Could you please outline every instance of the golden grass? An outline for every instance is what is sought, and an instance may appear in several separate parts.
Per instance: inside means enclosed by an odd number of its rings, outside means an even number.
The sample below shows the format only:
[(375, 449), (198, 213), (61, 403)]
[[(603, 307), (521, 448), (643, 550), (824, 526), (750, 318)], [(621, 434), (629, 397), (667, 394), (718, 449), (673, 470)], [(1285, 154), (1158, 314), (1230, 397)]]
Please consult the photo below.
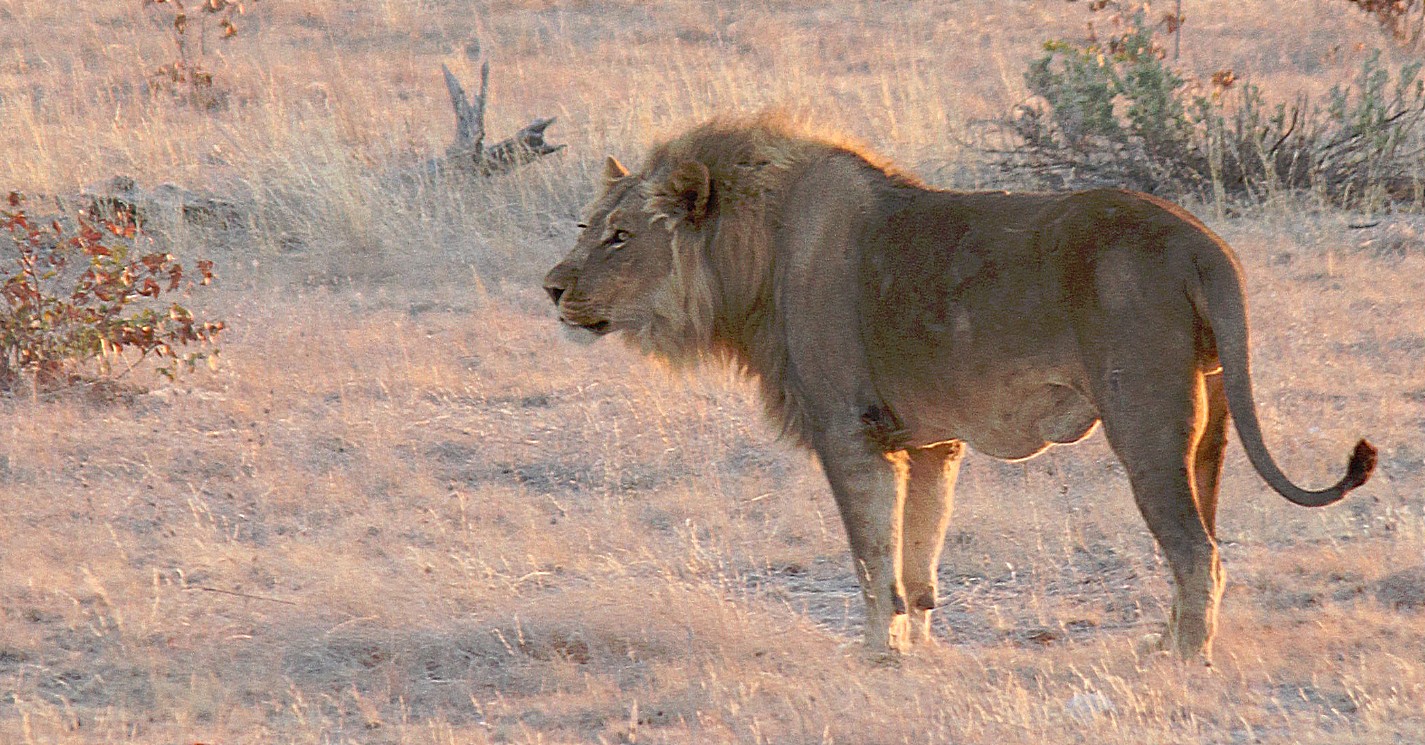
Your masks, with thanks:
[[(1163, 566), (1102, 438), (1019, 465), (969, 459), (944, 561), (937, 647), (884, 667), (860, 656), (860, 604), (835, 508), (814, 462), (774, 441), (748, 388), (715, 369), (671, 378), (615, 344), (561, 346), (537, 279), (566, 247), (605, 151), (634, 162), (648, 143), (710, 113), (778, 105), (851, 133), (940, 184), (994, 183), (966, 147), (978, 126), (1023, 95), (1018, 71), (1038, 40), (1079, 28), (1081, 9), (1052, 3), (702, 2), (635, 3), (265, 2), (253, 4), (240, 36), (209, 57), (228, 105), (207, 113), (143, 92), (143, 74), (169, 55), (135, 1), (0, 4), (0, 187), (58, 194), (120, 173), (243, 197), (251, 210), (244, 231), (174, 230), (178, 254), (219, 258), (221, 287), (193, 302), (230, 322), (221, 368), (104, 403), (81, 394), (0, 400), (0, 743), (278, 742), (1261, 743), (1415, 742), (1425, 736), (1425, 611), (1381, 590), (1383, 578), (1425, 561), (1425, 315), (1425, 249), (1417, 239), (1381, 252), (1378, 232), (1346, 229), (1347, 217), (1292, 204), (1213, 224), (1240, 250), (1253, 303), (1256, 384), (1269, 444), (1292, 477), (1317, 485), (1337, 478), (1352, 439), (1367, 434), (1383, 451), (1376, 480), (1343, 505), (1315, 512), (1292, 507), (1265, 489), (1235, 447), (1229, 454), (1220, 522), (1229, 583), (1213, 671), (1134, 653), (1135, 641), (1165, 617), (1169, 588)], [(1201, 72), (1228, 65), (1273, 87), (1320, 91), (1347, 77), (1376, 32), (1329, 1), (1241, 3), (1190, 3), (1184, 61)], [(570, 150), (508, 177), (458, 189), (389, 177), (444, 148), (451, 126), (438, 64), (475, 79), (474, 39), (492, 60), (491, 137), (502, 137), (537, 115), (559, 115), (550, 137)]]

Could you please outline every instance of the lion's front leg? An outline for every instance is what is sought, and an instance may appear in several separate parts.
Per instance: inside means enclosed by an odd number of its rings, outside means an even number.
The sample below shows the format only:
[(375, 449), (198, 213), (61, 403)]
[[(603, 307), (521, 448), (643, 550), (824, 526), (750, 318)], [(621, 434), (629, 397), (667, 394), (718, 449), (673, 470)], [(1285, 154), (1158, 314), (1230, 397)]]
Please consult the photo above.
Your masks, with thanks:
[(872, 654), (902, 651), (909, 645), (904, 587), (901, 583), (901, 519), (903, 495), (898, 488), (898, 469), (904, 469), (903, 459), (890, 459), (869, 443), (862, 432), (857, 430), (819, 438), (816, 448), (836, 500), (849, 540), (855, 569), (866, 605), (865, 643)]
[(954, 487), (964, 448), (959, 441), (928, 448), (909, 450), (903, 514), (902, 577), (908, 603), (911, 641), (915, 643), (931, 642), (931, 614), (937, 603), (937, 570), (951, 513)]

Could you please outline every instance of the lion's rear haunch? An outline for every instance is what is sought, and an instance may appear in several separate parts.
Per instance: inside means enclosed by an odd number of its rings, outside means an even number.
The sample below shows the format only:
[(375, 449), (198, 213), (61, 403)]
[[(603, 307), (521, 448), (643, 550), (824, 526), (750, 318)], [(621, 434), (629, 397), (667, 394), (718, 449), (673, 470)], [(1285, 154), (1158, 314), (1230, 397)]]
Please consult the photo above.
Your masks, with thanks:
[(951, 495), (964, 445), (999, 458), (1020, 459), (1088, 435), (1099, 421), (1177, 581), (1167, 640), (1184, 656), (1208, 656), (1224, 582), (1215, 541), (1218, 482), (1230, 420), (1254, 468), (1272, 488), (1299, 505), (1327, 505), (1367, 482), (1377, 451), (1362, 439), (1342, 480), (1328, 490), (1303, 491), (1280, 471), (1264, 443), (1251, 388), (1246, 307), (1240, 268), (1225, 242), (1181, 208), (1150, 196), (1112, 189), (1050, 195), (935, 190), (837, 138), (809, 135), (773, 115), (706, 123), (654, 148), (636, 172), (609, 158), (601, 194), (585, 212), (583, 230), (570, 253), (544, 279), (562, 323), (588, 337), (617, 334), (646, 352), (676, 363), (712, 358), (728, 360), (757, 380), (768, 411), (786, 433), (818, 454), (844, 522), (867, 609), (866, 642), (876, 652), (928, 638)]

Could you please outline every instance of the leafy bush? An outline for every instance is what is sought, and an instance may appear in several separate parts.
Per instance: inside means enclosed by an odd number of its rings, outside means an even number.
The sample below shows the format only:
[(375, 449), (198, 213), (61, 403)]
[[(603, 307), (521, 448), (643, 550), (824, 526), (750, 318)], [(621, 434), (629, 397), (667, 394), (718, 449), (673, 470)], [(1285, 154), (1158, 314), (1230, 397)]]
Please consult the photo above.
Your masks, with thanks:
[[(176, 301), (161, 308), (158, 297), (195, 285), (185, 281), (185, 268), (168, 253), (139, 251), (146, 238), (123, 212), (96, 225), (83, 214), (69, 227), (58, 218), (43, 225), (34, 223), (21, 208), (22, 197), (11, 192), (6, 209), (0, 209), (0, 228), (8, 232), (8, 243), (0, 233), (0, 377), (0, 391), (12, 390), (26, 373), (43, 388), (76, 380), (78, 369), (89, 364), (105, 376), (114, 375), (113, 362), (128, 362), (119, 376), (150, 355), (165, 361), (157, 370), (172, 378), (180, 364), (190, 367), (217, 354), (213, 344), (225, 325), (220, 321), (201, 321)], [(198, 261), (198, 286), (213, 281), (212, 261)], [(180, 349), (190, 344), (203, 349), (181, 353)]]
[(1173, 15), (1151, 24), (1143, 8), (1100, 1), (1092, 7), (1111, 10), (1112, 35), (1079, 42), (1056, 40), (1045, 43), (1045, 54), (1030, 64), (1024, 78), (1035, 102), (1019, 106), (1005, 122), (1016, 140), (1013, 147), (997, 151), (1000, 166), (1052, 187), (1119, 186), (1160, 194), (1210, 193), (1218, 199), (1256, 197), (1275, 190), (1311, 190), (1340, 205), (1372, 207), (1386, 201), (1422, 203), (1422, 176), (1425, 172), (1425, 90), (1419, 62), (1406, 65), (1392, 76), (1376, 52), (1366, 59), (1354, 85), (1333, 87), (1323, 107), (1300, 95), (1290, 102), (1271, 103), (1258, 86), (1240, 81), (1232, 70), (1219, 70), (1205, 84), (1179, 72), (1168, 63), (1159, 34), (1181, 21)]

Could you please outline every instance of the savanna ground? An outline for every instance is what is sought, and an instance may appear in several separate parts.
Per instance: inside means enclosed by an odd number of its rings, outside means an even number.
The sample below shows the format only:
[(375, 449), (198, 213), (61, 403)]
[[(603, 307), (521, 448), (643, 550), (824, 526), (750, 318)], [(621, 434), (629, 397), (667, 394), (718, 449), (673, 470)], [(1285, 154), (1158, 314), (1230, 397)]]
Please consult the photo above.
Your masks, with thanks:
[[(1040, 40), (1081, 30), (1084, 4), (1012, 1), (476, 2), (254, 2), (232, 41), (206, 41), (220, 99), (203, 109), (146, 88), (146, 73), (174, 56), (165, 33), (137, 0), (71, 3), (0, 0), (0, 188), (60, 194), (117, 174), (243, 197), (245, 224), (221, 231), (172, 224), (160, 238), (181, 258), (214, 257), (222, 280), (189, 304), (230, 324), (218, 371), (186, 374), (174, 385), (139, 369), (118, 389), (0, 398), (0, 741), (19, 743), (394, 743), (573, 742), (960, 743), (1418, 743), (1425, 737), (1425, 501), (1425, 249), (1418, 215), (1373, 215), (1379, 225), (1293, 197), (1229, 214), (1194, 205), (1237, 249), (1250, 279), (1257, 390), (1269, 445), (1292, 477), (1313, 486), (1335, 481), (1356, 436), (1369, 436), (1383, 452), (1375, 480), (1338, 506), (1311, 512), (1268, 492), (1233, 445), (1224, 476), (1221, 535), (1229, 582), (1213, 670), (1134, 652), (1167, 613), (1167, 574), (1101, 436), (1020, 465), (968, 458), (943, 566), (937, 647), (882, 666), (859, 654), (860, 604), (835, 508), (814, 460), (775, 441), (746, 385), (715, 369), (673, 378), (610, 341), (587, 348), (562, 345), (538, 279), (568, 247), (606, 151), (635, 163), (647, 144), (714, 113), (776, 105), (855, 135), (941, 186), (1006, 184), (972, 148), (982, 126), (1024, 97), (1020, 71)], [(1286, 96), (1347, 80), (1381, 35), (1335, 0), (1187, 1), (1182, 66), (1203, 75), (1227, 66)], [(479, 48), (493, 64), (488, 131), (497, 140), (538, 115), (560, 116), (549, 136), (570, 148), (510, 175), (466, 186), (392, 181), (389, 173), (441, 151), (454, 127), (438, 65), (474, 81)]]

